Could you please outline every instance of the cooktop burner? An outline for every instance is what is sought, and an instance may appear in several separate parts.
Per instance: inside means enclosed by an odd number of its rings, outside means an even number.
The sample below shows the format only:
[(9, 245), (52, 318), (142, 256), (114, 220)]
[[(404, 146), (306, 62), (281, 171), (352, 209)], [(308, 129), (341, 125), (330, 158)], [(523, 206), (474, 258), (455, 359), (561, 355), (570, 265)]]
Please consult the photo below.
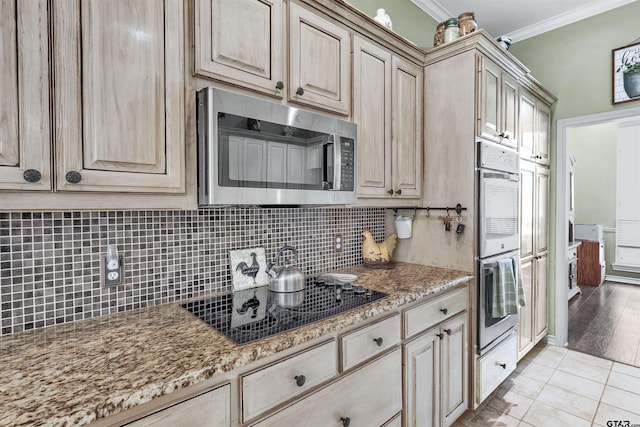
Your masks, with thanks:
[(305, 291), (282, 293), (269, 291), (265, 286), (185, 303), (181, 306), (238, 344), (243, 344), (267, 337), (350, 311), (383, 298), (388, 294), (365, 288), (359, 285), (343, 285), (318, 276), (307, 279)]

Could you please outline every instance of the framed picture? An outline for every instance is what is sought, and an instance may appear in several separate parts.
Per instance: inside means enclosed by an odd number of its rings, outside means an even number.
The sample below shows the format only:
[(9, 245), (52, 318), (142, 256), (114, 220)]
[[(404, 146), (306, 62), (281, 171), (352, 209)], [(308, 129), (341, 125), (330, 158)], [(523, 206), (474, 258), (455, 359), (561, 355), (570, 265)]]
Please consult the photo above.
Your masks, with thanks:
[(255, 248), (249, 248), (229, 251), (229, 257), (233, 291), (268, 285), (269, 277), (266, 271), (266, 267), (267, 263), (266, 259), (265, 250), (262, 246)]
[(612, 50), (612, 73), (613, 77), (612, 88), (612, 103), (614, 104), (636, 100), (640, 100), (640, 42), (629, 45)]

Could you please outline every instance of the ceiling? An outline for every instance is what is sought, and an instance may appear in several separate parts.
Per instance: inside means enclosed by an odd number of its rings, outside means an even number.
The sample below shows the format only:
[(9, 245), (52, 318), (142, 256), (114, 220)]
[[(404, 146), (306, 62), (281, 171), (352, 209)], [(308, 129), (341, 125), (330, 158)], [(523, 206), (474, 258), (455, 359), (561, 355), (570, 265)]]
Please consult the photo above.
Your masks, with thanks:
[(479, 28), (484, 29), (493, 36), (507, 36), (516, 42), (610, 10), (638, 0), (491, 0), (410, 0), (439, 22), (443, 21), (451, 17), (455, 17), (464, 12), (474, 12)]

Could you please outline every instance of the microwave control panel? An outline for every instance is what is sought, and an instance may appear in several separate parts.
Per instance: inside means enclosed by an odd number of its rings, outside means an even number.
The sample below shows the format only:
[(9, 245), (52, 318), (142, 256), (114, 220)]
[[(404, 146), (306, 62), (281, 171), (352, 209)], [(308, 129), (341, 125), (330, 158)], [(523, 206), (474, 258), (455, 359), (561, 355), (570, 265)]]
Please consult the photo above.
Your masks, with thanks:
[(341, 164), (340, 185), (339, 190), (344, 191), (353, 191), (355, 187), (355, 176), (354, 159), (355, 143), (353, 139), (344, 137), (340, 137), (340, 160)]

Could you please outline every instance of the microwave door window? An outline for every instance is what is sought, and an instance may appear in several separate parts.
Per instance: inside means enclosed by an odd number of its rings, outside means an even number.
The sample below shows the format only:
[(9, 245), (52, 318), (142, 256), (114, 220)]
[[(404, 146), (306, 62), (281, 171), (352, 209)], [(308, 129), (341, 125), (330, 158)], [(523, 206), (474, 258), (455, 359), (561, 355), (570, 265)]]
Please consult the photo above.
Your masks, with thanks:
[(218, 118), (218, 182), (220, 186), (277, 189), (322, 189), (324, 178), (324, 147), (329, 135), (318, 132), (277, 124), (262, 120), (224, 113), (219, 113)]

